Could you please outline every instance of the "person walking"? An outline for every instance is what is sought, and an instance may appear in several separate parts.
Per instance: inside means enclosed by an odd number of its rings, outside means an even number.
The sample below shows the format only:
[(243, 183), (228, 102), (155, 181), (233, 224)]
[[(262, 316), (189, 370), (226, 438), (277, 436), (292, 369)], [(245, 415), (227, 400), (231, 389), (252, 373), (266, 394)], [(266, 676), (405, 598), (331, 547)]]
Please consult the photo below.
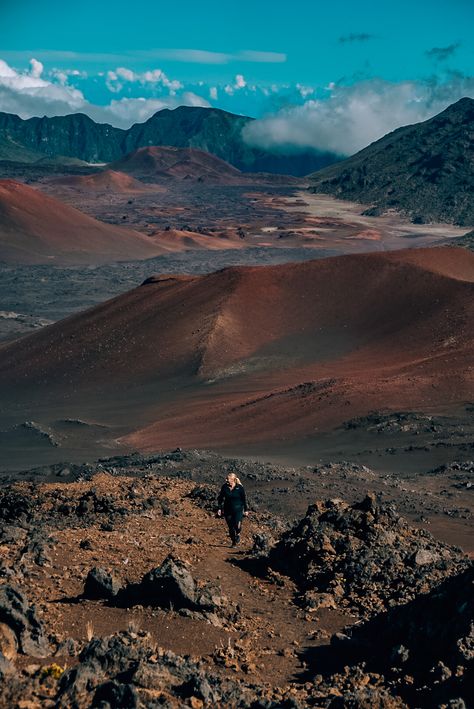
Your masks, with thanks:
[(217, 514), (220, 518), (223, 514), (228, 526), (229, 534), (233, 548), (240, 542), (242, 522), (243, 517), (248, 515), (248, 509), (245, 491), (238, 477), (232, 471), (227, 476), (226, 481), (222, 486), (218, 498), (218, 509)]

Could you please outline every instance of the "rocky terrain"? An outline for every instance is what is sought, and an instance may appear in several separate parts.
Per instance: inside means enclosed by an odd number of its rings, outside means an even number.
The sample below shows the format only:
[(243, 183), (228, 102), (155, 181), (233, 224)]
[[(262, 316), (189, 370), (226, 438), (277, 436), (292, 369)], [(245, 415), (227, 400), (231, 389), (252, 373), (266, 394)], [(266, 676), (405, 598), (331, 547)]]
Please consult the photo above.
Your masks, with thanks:
[[(375, 472), (344, 464), (330, 466), (330, 493), (350, 492), (351, 503), (325, 497), (323, 471), (292, 469), (241, 460), (227, 460), (199, 451), (177, 451), (159, 456), (119, 458), (83, 465), (66, 465), (25, 472), (25, 480), (0, 487), (0, 678), (2, 707), (200, 707), (217, 705), (233, 707), (423, 707), (469, 707), (472, 663), (472, 568), (461, 550), (442, 542), (399, 516), (394, 506), (395, 499), (407, 510), (417, 497), (383, 485), (378, 494), (363, 495), (369, 484), (381, 485)], [(223, 522), (215, 518), (215, 497), (222, 477), (229, 468), (237, 470), (249, 493), (251, 513), (246, 521), (242, 547), (230, 550)], [(291, 511), (281, 486), (291, 484), (301, 503), (313, 502), (308, 511)], [(362, 589), (367, 603), (360, 603)]]
[(137, 123), (127, 130), (116, 128), (107, 124), (98, 124), (86, 115), (80, 113), (63, 116), (22, 119), (15, 115), (0, 112), (0, 159), (23, 163), (34, 163), (48, 158), (64, 164), (67, 157), (91, 163), (106, 163), (114, 161), (139, 148), (149, 146), (171, 146), (203, 150), (216, 156), (247, 172), (271, 172), (281, 174), (305, 175), (336, 160), (337, 156), (331, 153), (307, 150), (296, 154), (257, 149), (246, 144), (242, 136), (242, 128), (253, 119), (245, 116), (235, 115), (216, 108), (209, 108), (181, 106), (173, 110), (163, 109), (154, 115), (144, 123)]
[(472, 198), (474, 186), (474, 145), (472, 137), (474, 126), (474, 99), (465, 97), (438, 115), (422, 123), (400, 128), (382, 138), (346, 160), (319, 172), (310, 177), (312, 191), (328, 193), (344, 199), (355, 200), (369, 205), (367, 214), (377, 214), (387, 210), (396, 210), (409, 215), (415, 223), (444, 221), (467, 226), (474, 225), (474, 204)]

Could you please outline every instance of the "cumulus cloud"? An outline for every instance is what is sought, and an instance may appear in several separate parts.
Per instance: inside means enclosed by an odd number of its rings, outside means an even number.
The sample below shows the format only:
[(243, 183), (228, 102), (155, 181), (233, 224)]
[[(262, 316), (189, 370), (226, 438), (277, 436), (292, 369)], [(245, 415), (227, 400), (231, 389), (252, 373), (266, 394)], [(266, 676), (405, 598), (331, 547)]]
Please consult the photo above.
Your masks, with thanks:
[(210, 87), (209, 91), (209, 95), (212, 100), (217, 100), (218, 98), (218, 90), (216, 86), (212, 86), (214, 87)]
[(474, 77), (453, 76), (449, 82), (408, 82), (392, 83), (381, 80), (372, 80), (345, 87), (333, 87), (328, 99), (306, 101), (303, 105), (287, 107), (276, 113), (250, 123), (244, 128), (244, 137), (249, 144), (267, 149), (298, 150), (310, 148), (329, 151), (349, 156), (398, 127), (428, 119), (465, 95), (474, 97)]
[(366, 42), (375, 39), (376, 37), (375, 35), (363, 32), (365, 33), (351, 33), (347, 35), (340, 36), (338, 39), (339, 43), (343, 43)]
[(43, 64), (39, 61), (34, 58), (33, 57), (30, 61), (31, 70), (30, 71), (31, 76), (35, 78), (40, 78), (43, 72), (44, 68)]
[[(10, 66), (4, 61), (0, 59), (0, 110), (18, 115), (23, 118), (29, 118), (35, 116), (53, 116), (81, 112), (98, 121), (111, 123), (119, 127), (129, 127), (132, 123), (146, 120), (157, 111), (166, 108), (175, 108), (181, 105), (209, 107), (209, 101), (191, 91), (184, 91), (179, 96), (175, 95), (179, 82), (173, 82), (159, 70), (143, 73), (140, 77), (143, 82), (156, 82), (167, 88), (168, 95), (158, 98), (123, 98), (115, 100), (104, 106), (95, 105), (88, 102), (81, 91), (67, 84), (68, 77), (72, 75), (83, 75), (75, 70), (63, 70), (56, 69), (51, 72), (52, 81), (43, 78), (44, 73), (42, 63), (31, 59), (29, 71), (19, 72)], [(116, 85), (121, 81), (134, 80), (128, 69), (120, 68), (109, 77)]]
[(49, 73), (50, 77), (58, 82), (62, 85), (66, 85), (70, 77), (79, 77), (83, 79), (86, 79), (88, 75), (87, 72), (74, 69), (61, 69), (53, 68)]
[(460, 46), (460, 43), (454, 43), (445, 47), (434, 47), (426, 51), (425, 55), (430, 59), (438, 62), (445, 61), (452, 57), (457, 50)]
[(233, 84), (227, 84), (224, 88), (225, 93), (231, 96), (236, 92), (247, 87), (247, 82), (242, 74), (236, 74)]
[(72, 87), (48, 81), (42, 78), (43, 66), (38, 60), (32, 58), (29, 72), (18, 72), (0, 59), (0, 108), (4, 111), (17, 114), (24, 118), (34, 115), (61, 115), (82, 109), (86, 103), (84, 96), (80, 91)]
[(303, 99), (306, 99), (309, 95), (314, 94), (315, 90), (314, 88), (303, 85), (297, 82), (296, 87), (296, 88), (299, 93)]
[(119, 67), (114, 70), (108, 71), (106, 75), (106, 83), (107, 87), (111, 92), (116, 93), (120, 92), (123, 88), (124, 83), (138, 83), (143, 86), (148, 84), (157, 85), (167, 89), (173, 95), (179, 90), (183, 88), (182, 83), (176, 80), (172, 80), (160, 69), (149, 70), (144, 72), (136, 72), (125, 67)]

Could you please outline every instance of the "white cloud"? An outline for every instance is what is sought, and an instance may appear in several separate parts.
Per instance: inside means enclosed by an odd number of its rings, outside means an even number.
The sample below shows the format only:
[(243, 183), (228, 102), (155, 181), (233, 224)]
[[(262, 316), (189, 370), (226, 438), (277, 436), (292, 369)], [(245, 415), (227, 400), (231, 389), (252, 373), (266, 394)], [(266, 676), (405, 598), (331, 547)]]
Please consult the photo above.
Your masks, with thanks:
[(110, 92), (115, 93), (119, 93), (123, 88), (123, 84), (119, 82), (117, 72), (110, 70), (106, 74), (106, 85)]
[(302, 98), (306, 99), (308, 96), (314, 94), (315, 90), (314, 88), (303, 85), (297, 82), (296, 87), (297, 91), (298, 91)]
[(287, 56), (285, 53), (271, 52), (254, 51), (250, 50), (246, 50), (238, 53), (235, 59), (242, 61), (264, 63), (283, 63), (287, 61)]
[(105, 53), (95, 52), (85, 53), (63, 50), (41, 50), (25, 52), (16, 50), (4, 51), (3, 55), (10, 61), (24, 62), (31, 53), (35, 53), (45, 61), (56, 62), (67, 62), (102, 63), (107, 64), (127, 62), (132, 60), (151, 61), (162, 59), (179, 62), (206, 64), (227, 64), (233, 62), (266, 63), (284, 63), (287, 59), (287, 54), (279, 52), (251, 50), (242, 50), (234, 53), (218, 52), (199, 49), (174, 49), (155, 48), (147, 50), (132, 50), (121, 53)]
[(34, 58), (33, 57), (30, 61), (31, 70), (30, 71), (31, 76), (35, 78), (40, 78), (43, 72), (44, 68), (43, 64), (39, 61)]
[(474, 97), (474, 78), (456, 77), (447, 82), (409, 82), (391, 83), (381, 80), (366, 81), (349, 87), (337, 87), (331, 84), (329, 98), (322, 100), (310, 100), (301, 105), (284, 108), (277, 113), (255, 121), (245, 127), (244, 136), (248, 143), (265, 148), (305, 149), (310, 147), (346, 155), (352, 154), (391, 131), (401, 126), (425, 120), (440, 112), (449, 105), (464, 96)]
[(86, 79), (88, 75), (87, 72), (74, 69), (60, 69), (54, 68), (47, 73), (51, 78), (56, 80), (62, 85), (66, 85), (70, 77), (79, 77), (83, 79)]
[(13, 78), (17, 76), (17, 74), (5, 61), (0, 59), (0, 80), (9, 78)]
[(118, 67), (115, 72), (109, 72), (109, 74), (113, 74), (115, 78), (119, 77), (129, 82), (134, 82), (138, 80), (138, 75), (131, 70), (124, 67)]
[(218, 98), (218, 90), (216, 86), (212, 86), (214, 87), (210, 87), (209, 91), (209, 95), (212, 100), (217, 100)]
[(6, 112), (15, 113), (24, 118), (34, 115), (61, 115), (80, 110), (87, 104), (83, 95), (79, 90), (69, 86), (65, 86), (60, 83), (53, 83), (42, 78), (43, 65), (33, 58), (30, 63), (31, 68), (30, 72), (18, 72), (0, 59), (0, 109)]
[[(23, 118), (29, 118), (33, 116), (53, 116), (81, 112), (98, 121), (107, 122), (119, 127), (128, 127), (133, 123), (145, 120), (157, 111), (166, 108), (175, 108), (181, 105), (210, 107), (209, 101), (192, 92), (183, 92), (178, 96), (174, 93), (177, 88), (177, 83), (171, 81), (162, 73), (151, 72), (151, 76), (143, 80), (158, 81), (168, 89), (169, 94), (159, 98), (123, 98), (119, 100), (112, 100), (107, 106), (100, 106), (89, 103), (81, 91), (67, 84), (67, 76), (83, 74), (74, 70), (63, 71), (56, 69), (50, 73), (54, 81), (42, 79), (43, 68), (40, 62), (32, 61), (30, 72), (19, 72), (0, 59), (0, 110), (18, 115)], [(106, 77), (114, 86), (118, 85), (120, 79), (118, 72), (108, 72)], [(126, 80), (128, 70), (124, 70), (121, 77), (122, 81)]]
[(170, 61), (189, 63), (206, 64), (212, 65), (227, 64), (235, 62), (258, 63), (283, 63), (287, 61), (287, 57), (286, 53), (254, 50), (242, 50), (235, 52), (220, 52), (198, 49), (168, 49), (156, 48), (149, 50), (142, 50), (127, 52), (126, 56), (133, 58), (147, 59), (151, 60), (156, 59), (164, 59)]
[(123, 87), (123, 82), (134, 83), (138, 83), (144, 86), (148, 84), (159, 85), (167, 89), (173, 95), (179, 90), (183, 88), (183, 84), (176, 80), (170, 80), (166, 74), (160, 69), (149, 70), (144, 72), (136, 72), (125, 67), (119, 67), (112, 71), (108, 71), (106, 77), (106, 83), (107, 87), (111, 92), (116, 93), (120, 92)]
[(224, 90), (227, 95), (232, 96), (235, 92), (247, 87), (247, 82), (242, 74), (236, 74), (233, 84), (228, 84), (224, 86)]

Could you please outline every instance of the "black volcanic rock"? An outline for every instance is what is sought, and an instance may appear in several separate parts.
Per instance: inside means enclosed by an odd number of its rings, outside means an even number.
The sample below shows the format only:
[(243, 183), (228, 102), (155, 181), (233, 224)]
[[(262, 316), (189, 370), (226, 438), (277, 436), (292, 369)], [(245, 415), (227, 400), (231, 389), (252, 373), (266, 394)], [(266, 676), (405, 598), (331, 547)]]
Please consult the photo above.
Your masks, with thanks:
[(294, 154), (267, 151), (251, 147), (244, 142), (241, 129), (253, 118), (233, 114), (214, 108), (190, 107), (180, 107), (173, 110), (165, 109), (155, 114), (143, 124), (136, 124), (126, 131), (107, 124), (98, 124), (84, 114), (73, 114), (61, 117), (46, 117), (23, 120), (16, 115), (0, 112), (0, 159), (28, 163), (39, 161), (45, 158), (70, 157), (89, 162), (113, 162), (141, 147), (158, 146), (191, 147), (208, 152), (230, 163), (243, 171), (280, 173), (301, 176), (332, 163), (337, 159), (335, 155), (311, 150)]
[(419, 593), (425, 593), (448, 576), (457, 573), (469, 564), (467, 557), (458, 549), (437, 541), (429, 532), (409, 526), (398, 514), (393, 506), (379, 504), (375, 496), (371, 493), (361, 502), (350, 505), (341, 500), (319, 501), (309, 507), (304, 518), (282, 536), (279, 541), (269, 552), (268, 560), (271, 567), (292, 577), (304, 592), (303, 603), (311, 611), (322, 607), (347, 608), (365, 617), (411, 600)]
[(372, 206), (368, 214), (377, 214), (391, 208), (409, 215), (415, 223), (443, 221), (470, 227), (474, 222), (474, 99), (463, 98), (436, 116), (424, 122), (400, 128), (382, 138), (343, 162), (319, 171), (310, 177), (312, 192), (332, 194), (340, 198), (358, 201)]
[(92, 599), (110, 599), (117, 595), (121, 588), (121, 583), (115, 576), (106, 570), (100, 567), (93, 567), (88, 573), (85, 583), (83, 595), (85, 598)]
[[(472, 566), (461, 573), (446, 580), (428, 593), (417, 596), (413, 601), (381, 614), (369, 621), (352, 627), (342, 641), (333, 635), (330, 649), (326, 648), (326, 660), (332, 667), (332, 671), (341, 672), (353, 678), (370, 673), (377, 673), (390, 694), (401, 697), (409, 707), (467, 707), (474, 693), (474, 569)], [(333, 673), (321, 686), (323, 697), (327, 688), (339, 684), (342, 677)], [(314, 657), (316, 670), (318, 657)]]

